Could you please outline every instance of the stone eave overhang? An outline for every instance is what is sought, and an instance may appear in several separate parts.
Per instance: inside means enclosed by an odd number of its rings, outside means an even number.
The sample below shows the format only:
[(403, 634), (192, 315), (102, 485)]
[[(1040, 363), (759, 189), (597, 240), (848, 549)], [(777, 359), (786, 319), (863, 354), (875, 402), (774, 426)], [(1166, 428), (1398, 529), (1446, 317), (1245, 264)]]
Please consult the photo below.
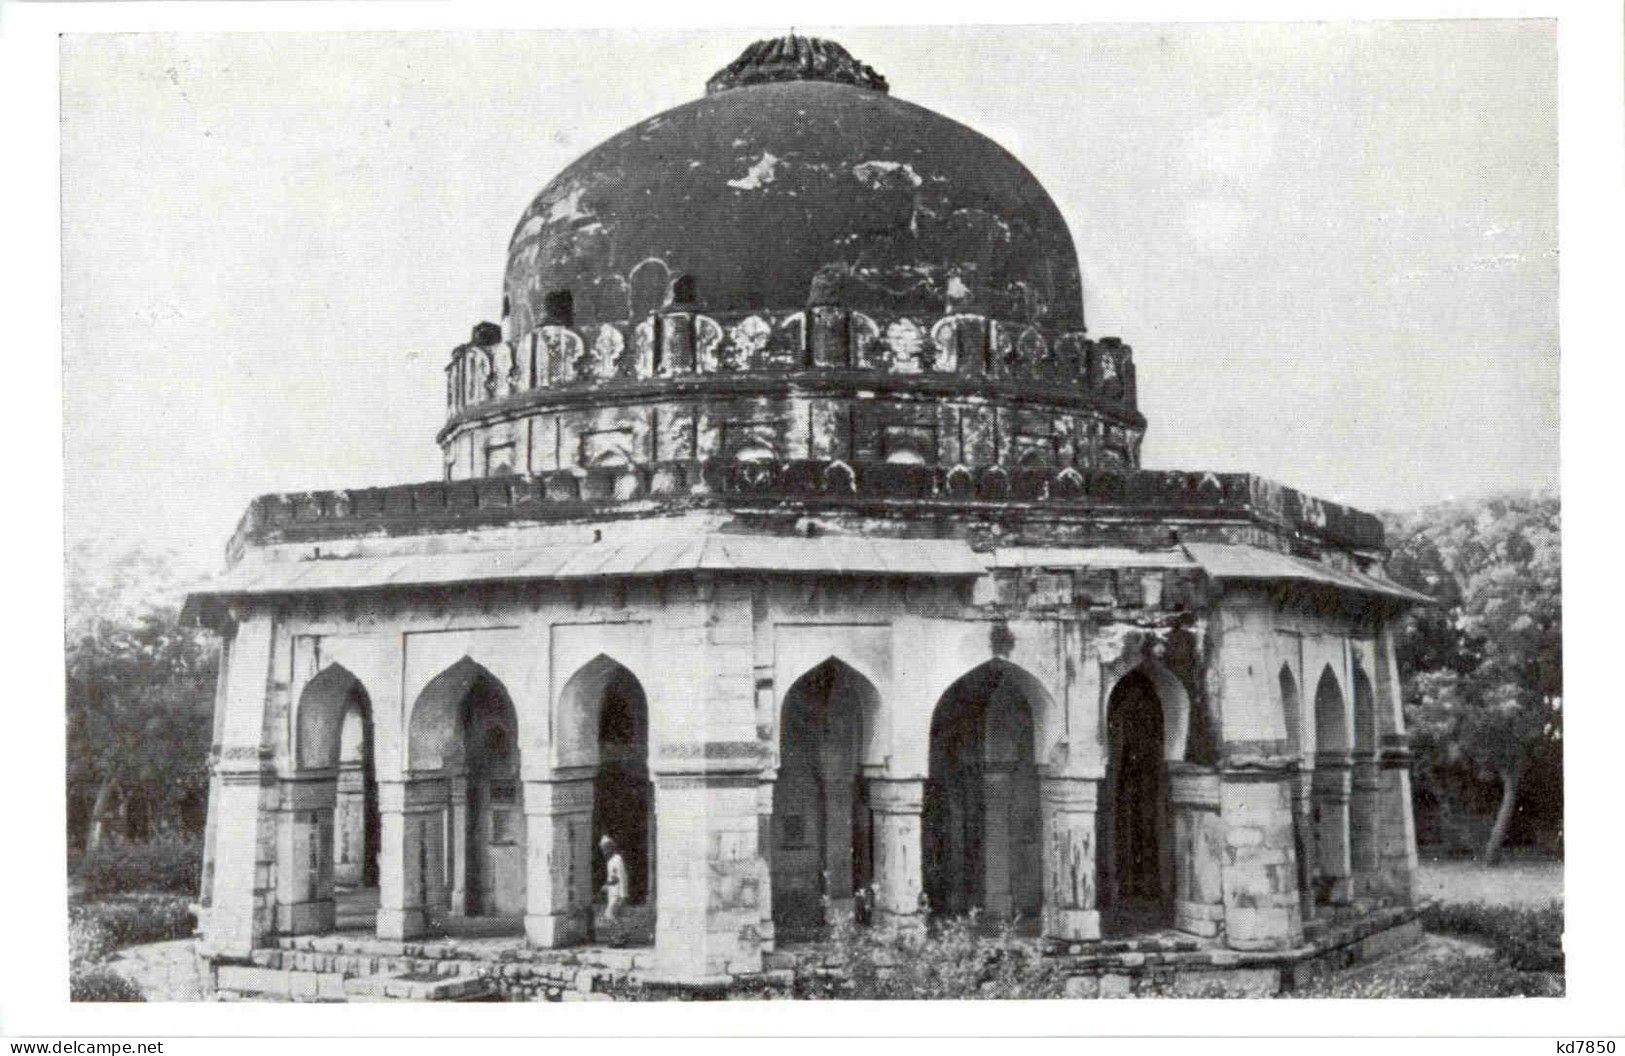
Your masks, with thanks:
[(685, 375), (646, 379), (611, 379), (578, 386), (532, 389), (468, 406), (450, 416), (438, 432), (435, 441), (442, 444), (460, 429), (473, 424), (492, 424), (559, 410), (638, 403), (675, 398), (728, 398), (860, 396), (864, 398), (896, 397), (914, 399), (1004, 400), (1019, 401), (1024, 407), (1086, 411), (1143, 431), (1147, 419), (1130, 405), (1041, 379), (967, 377), (945, 374), (900, 375), (869, 370), (812, 368), (798, 371)]
[(838, 511), (931, 519), (968, 517), (1012, 523), (1046, 517), (1074, 520), (1234, 520), (1254, 523), (1309, 545), (1326, 545), (1375, 559), (1383, 554), (1382, 522), (1373, 515), (1316, 499), (1251, 474), (1141, 470), (1118, 472), (1035, 466), (954, 467), (828, 460), (774, 462), (709, 460), (563, 470), (532, 476), (504, 476), (348, 490), (265, 495), (251, 502), (227, 550), (232, 562), (251, 544), (344, 537), (367, 533), (416, 534), (504, 525), (653, 515), (670, 510), (707, 507), (754, 512)]

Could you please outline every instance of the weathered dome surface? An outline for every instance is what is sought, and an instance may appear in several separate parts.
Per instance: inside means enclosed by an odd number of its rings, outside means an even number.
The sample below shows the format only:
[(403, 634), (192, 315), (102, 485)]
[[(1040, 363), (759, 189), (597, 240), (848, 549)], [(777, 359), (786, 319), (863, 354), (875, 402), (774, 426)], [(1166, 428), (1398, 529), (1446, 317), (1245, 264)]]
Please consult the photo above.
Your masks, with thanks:
[(797, 38), (788, 45), (759, 44), (711, 80), (710, 94), (633, 126), (580, 157), (547, 186), (524, 213), (511, 240), (506, 288), (514, 335), (541, 325), (548, 294), (569, 290), (576, 325), (635, 320), (664, 302), (675, 277), (691, 275), (703, 310), (714, 312), (795, 310), (811, 302), (843, 305), (857, 311), (975, 311), (1056, 332), (1083, 330), (1081, 283), (1075, 248), (1062, 215), (1032, 173), (991, 139), (948, 118), (885, 94), (885, 80), (835, 46)]

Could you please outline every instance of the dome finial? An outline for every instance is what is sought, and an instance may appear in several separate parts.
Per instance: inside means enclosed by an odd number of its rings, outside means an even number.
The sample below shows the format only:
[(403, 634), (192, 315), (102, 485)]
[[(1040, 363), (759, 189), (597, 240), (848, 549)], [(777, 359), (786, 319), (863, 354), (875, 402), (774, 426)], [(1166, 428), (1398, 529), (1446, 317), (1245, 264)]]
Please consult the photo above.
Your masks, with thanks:
[(752, 85), (790, 81), (821, 81), (845, 84), (885, 93), (890, 89), (886, 79), (869, 66), (857, 60), (841, 44), (820, 38), (799, 36), (792, 30), (790, 34), (776, 38), (760, 40), (747, 47), (736, 60), (710, 78), (706, 86), (707, 95)]

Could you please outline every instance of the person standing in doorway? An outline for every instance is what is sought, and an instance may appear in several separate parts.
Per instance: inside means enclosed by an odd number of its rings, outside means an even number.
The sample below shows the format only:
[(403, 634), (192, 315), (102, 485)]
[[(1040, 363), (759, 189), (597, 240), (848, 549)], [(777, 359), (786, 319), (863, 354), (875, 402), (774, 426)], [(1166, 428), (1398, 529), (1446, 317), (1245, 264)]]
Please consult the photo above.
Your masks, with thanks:
[(606, 881), (603, 887), (606, 905), (605, 918), (610, 945), (617, 946), (625, 944), (620, 916), (627, 897), (628, 884), (624, 861), (616, 842), (610, 835), (606, 834), (601, 837), (598, 847), (606, 862)]

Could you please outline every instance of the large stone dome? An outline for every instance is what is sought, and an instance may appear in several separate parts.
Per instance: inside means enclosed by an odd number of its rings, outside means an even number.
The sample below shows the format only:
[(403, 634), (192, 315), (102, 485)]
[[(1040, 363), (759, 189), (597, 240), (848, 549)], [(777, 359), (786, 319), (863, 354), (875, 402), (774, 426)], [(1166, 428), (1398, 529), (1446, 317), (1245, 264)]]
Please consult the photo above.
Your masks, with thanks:
[(575, 325), (634, 321), (667, 302), (673, 281), (689, 275), (700, 307), (711, 313), (791, 311), (813, 303), (838, 303), (856, 311), (921, 313), (932, 318), (949, 311), (973, 311), (1058, 333), (1084, 329), (1078, 259), (1065, 221), (1038, 181), (1015, 157), (985, 136), (940, 114), (889, 96), (885, 80), (830, 42), (792, 37), (758, 43), (709, 82), (707, 96), (636, 124), (585, 154), (545, 187), (521, 217), (510, 245), (505, 292), (513, 336), (555, 320), (566, 290)]

